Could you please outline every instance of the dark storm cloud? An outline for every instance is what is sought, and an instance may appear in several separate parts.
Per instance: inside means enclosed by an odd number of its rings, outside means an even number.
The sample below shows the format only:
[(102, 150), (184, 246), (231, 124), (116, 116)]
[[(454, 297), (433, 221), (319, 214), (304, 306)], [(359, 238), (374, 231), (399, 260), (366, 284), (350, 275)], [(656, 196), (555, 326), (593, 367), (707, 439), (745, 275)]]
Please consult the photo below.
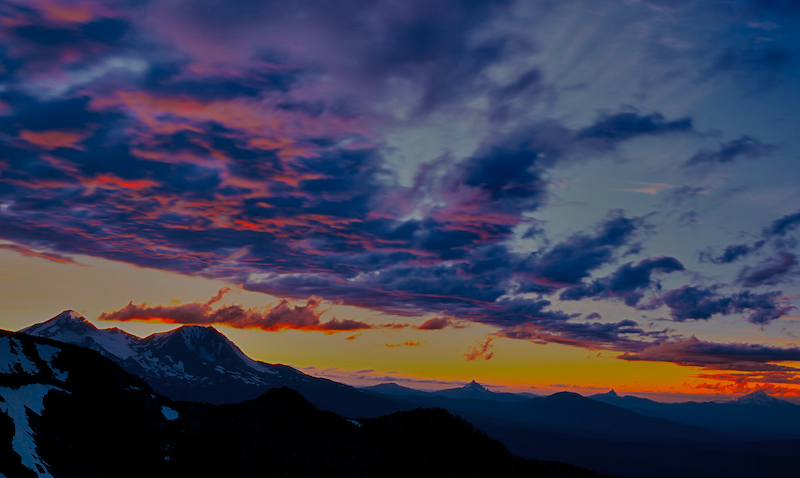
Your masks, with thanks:
[(719, 148), (715, 150), (701, 150), (689, 159), (683, 166), (690, 166), (706, 164), (725, 163), (729, 163), (739, 158), (753, 159), (773, 153), (776, 148), (774, 145), (766, 144), (755, 138), (743, 135), (738, 139), (721, 144)]
[(616, 298), (623, 301), (628, 306), (635, 306), (644, 295), (644, 291), (653, 288), (658, 288), (658, 284), (652, 280), (652, 273), (669, 273), (684, 270), (684, 266), (676, 259), (671, 257), (646, 258), (634, 266), (631, 262), (621, 265), (612, 275), (594, 280), (590, 283), (568, 288), (561, 292), (559, 299), (564, 300), (580, 300), (586, 298), (604, 299), (611, 298)]

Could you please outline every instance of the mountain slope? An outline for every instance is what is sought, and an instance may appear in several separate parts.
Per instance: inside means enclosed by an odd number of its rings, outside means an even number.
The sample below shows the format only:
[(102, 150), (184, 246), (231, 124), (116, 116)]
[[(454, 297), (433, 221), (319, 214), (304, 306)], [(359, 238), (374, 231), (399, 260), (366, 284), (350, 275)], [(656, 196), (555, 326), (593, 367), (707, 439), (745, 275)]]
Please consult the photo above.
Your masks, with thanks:
[(724, 434), (660, 418), (639, 414), (626, 409), (586, 398), (574, 393), (562, 392), (546, 397), (542, 397), (512, 402), (503, 402), (465, 398), (457, 399), (428, 394), (399, 396), (395, 398), (420, 406), (445, 408), (453, 413), (508, 421), (524, 427), (568, 433), (578, 436), (619, 440), (632, 440), (662, 443), (675, 440), (725, 442), (732, 440)]
[(272, 388), (288, 387), (298, 391), (308, 400), (319, 408), (352, 417), (374, 417), (412, 408), (409, 404), (398, 402), (387, 397), (376, 396), (346, 385), (320, 378), (312, 377), (285, 365), (260, 362), (247, 357), (238, 347), (213, 327), (187, 326), (141, 338), (115, 328), (99, 329), (74, 311), (66, 311), (49, 320), (23, 329), (19, 332), (87, 347), (97, 351), (122, 366), (125, 370), (146, 380), (157, 392), (174, 400), (188, 400), (215, 404), (236, 403), (255, 398)]
[(286, 388), (272, 389), (258, 398), (238, 404), (216, 405), (173, 401), (155, 394), (145, 382), (94, 351), (33, 336), (0, 331), (0, 402), (6, 411), (0, 412), (0, 474), (8, 478), (37, 477), (143, 477), (224, 476), (246, 477), (277, 476), (442, 476), (562, 476), (591, 477), (599, 475), (561, 464), (531, 462), (511, 456), (499, 443), (442, 410), (417, 410), (357, 422), (313, 407), (296, 392)]

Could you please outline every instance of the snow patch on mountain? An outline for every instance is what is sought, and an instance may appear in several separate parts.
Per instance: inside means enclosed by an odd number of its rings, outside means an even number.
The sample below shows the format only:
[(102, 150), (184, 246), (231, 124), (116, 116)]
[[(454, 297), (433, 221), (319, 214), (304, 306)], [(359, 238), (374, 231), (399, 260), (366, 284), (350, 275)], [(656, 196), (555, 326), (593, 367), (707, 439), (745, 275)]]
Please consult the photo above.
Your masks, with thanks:
[(163, 415), (167, 420), (171, 421), (176, 419), (179, 417), (179, 413), (175, 410), (167, 406), (162, 406), (161, 409)]
[(14, 436), (12, 440), (12, 446), (15, 452), (20, 456), (22, 464), (31, 470), (40, 478), (53, 478), (48, 471), (48, 465), (39, 457), (35, 440), (35, 434), (30, 426), (27, 411), (40, 415), (44, 409), (43, 398), (52, 390), (64, 391), (59, 388), (51, 385), (39, 384), (30, 384), (14, 389), (0, 386), (0, 410), (8, 415), (14, 421)]
[(56, 379), (62, 382), (66, 381), (68, 377), (68, 372), (57, 368), (53, 365), (53, 361), (61, 350), (60, 348), (44, 344), (36, 344), (39, 356), (48, 363)]
[(39, 371), (36, 365), (23, 352), (21, 342), (11, 337), (0, 337), (0, 373), (14, 373), (19, 372), (33, 375)]
[(136, 351), (131, 347), (135, 337), (117, 328), (106, 329), (101, 333), (92, 334), (91, 337), (104, 349), (110, 353), (124, 360), (136, 355)]
[(261, 363), (254, 360), (247, 356), (234, 344), (232, 344), (234, 353), (249, 367), (259, 372), (263, 372), (271, 374), (279, 374), (279, 372), (272, 369)]

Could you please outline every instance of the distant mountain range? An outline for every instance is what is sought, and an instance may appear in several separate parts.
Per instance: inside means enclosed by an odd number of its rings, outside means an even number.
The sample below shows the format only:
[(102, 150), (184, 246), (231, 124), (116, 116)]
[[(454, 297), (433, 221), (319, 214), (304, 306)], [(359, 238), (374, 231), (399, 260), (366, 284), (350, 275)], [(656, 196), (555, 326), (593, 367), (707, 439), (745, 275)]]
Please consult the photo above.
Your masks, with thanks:
[(601, 477), (595, 473), (558, 463), (537, 462), (514, 457), (498, 442), (441, 409), (400, 412), (379, 418), (352, 420), (315, 408), (296, 392), (285, 387), (271, 389), (258, 398), (237, 404), (219, 405), (172, 401), (155, 393), (144, 380), (129, 373), (95, 351), (25, 334), (0, 331), (0, 476), (5, 478), (210, 477), (244, 478), (270, 476), (321, 477), (424, 476)]
[(607, 393), (594, 395), (587, 398), (627, 409), (640, 414), (672, 420), (681, 423), (726, 430), (726, 433), (737, 433), (742, 436), (751, 437), (761, 435), (765, 438), (800, 438), (800, 406), (769, 396), (763, 391), (756, 391), (730, 402), (702, 402), (662, 403), (646, 399), (630, 396), (619, 397), (613, 390)]
[(425, 392), (390, 383), (360, 389), (308, 375), (284, 365), (254, 361), (213, 327), (184, 326), (172, 331), (140, 338), (116, 329), (99, 329), (72, 311), (67, 311), (45, 322), (23, 329), (24, 333), (75, 344), (98, 351), (144, 381), (158, 393), (171, 400), (185, 400), (215, 404), (232, 404), (255, 399), (270, 390), (286, 386), (299, 392), (312, 406), (358, 420), (413, 410), (419, 407), (440, 408), (459, 416), (504, 444), (514, 454), (528, 459), (561, 461), (619, 476), (680, 477), (685, 476), (720, 477), (781, 476), (800, 467), (800, 406), (759, 393), (752, 394), (732, 403), (701, 403), (667, 404), (609, 393), (586, 397), (564, 391), (547, 397), (530, 397), (519, 394), (493, 392), (474, 381), (467, 386), (434, 392)]
[(374, 392), (386, 395), (405, 396), (422, 395), (460, 399), (464, 398), (505, 402), (515, 402), (524, 401), (536, 396), (532, 394), (523, 395), (514, 393), (494, 392), (489, 390), (480, 384), (473, 380), (472, 382), (462, 387), (430, 392), (423, 391), (407, 387), (394, 383), (386, 383), (360, 388), (363, 390)]

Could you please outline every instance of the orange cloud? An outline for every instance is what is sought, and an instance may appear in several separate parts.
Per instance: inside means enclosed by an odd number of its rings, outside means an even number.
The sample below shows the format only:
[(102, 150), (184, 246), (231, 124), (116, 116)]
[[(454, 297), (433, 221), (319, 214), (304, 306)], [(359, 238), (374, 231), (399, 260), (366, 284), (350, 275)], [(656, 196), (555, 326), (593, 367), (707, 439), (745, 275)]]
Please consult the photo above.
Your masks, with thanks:
[(487, 336), (485, 340), (481, 343), (468, 349), (464, 356), (467, 361), (473, 361), (481, 357), (485, 360), (489, 360), (493, 357), (492, 346), (493, 337)]
[(467, 327), (467, 325), (461, 322), (448, 317), (435, 317), (426, 321), (422, 324), (414, 328), (421, 330), (441, 330), (448, 327), (459, 329)]
[(344, 331), (353, 331), (376, 328), (371, 324), (354, 320), (333, 318), (325, 322), (320, 321), (320, 316), (327, 311), (318, 309), (323, 300), (313, 296), (307, 299), (305, 305), (291, 306), (287, 299), (281, 299), (277, 305), (259, 309), (246, 309), (239, 305), (224, 305), (214, 310), (213, 305), (222, 300), (223, 295), (231, 289), (225, 287), (207, 301), (164, 306), (160, 305), (153, 306), (145, 304), (136, 305), (131, 302), (120, 310), (100, 313), (99, 320), (110, 321), (139, 321), (189, 325), (204, 325), (221, 324), (240, 329), (259, 329), (265, 331), (300, 330), (307, 331), (319, 331), (329, 334)]
[(98, 187), (108, 187), (130, 189), (144, 189), (157, 186), (157, 182), (150, 180), (124, 180), (112, 175), (100, 175), (84, 183), (87, 185)]
[(409, 346), (420, 346), (421, 342), (417, 341), (414, 341), (409, 339), (409, 340), (399, 344), (388, 344), (390, 343), (383, 344), (387, 347), (394, 348), (394, 347)]
[(64, 147), (79, 148), (76, 144), (89, 136), (90, 133), (84, 132), (57, 130), (38, 131), (22, 130), (20, 133), (20, 138), (30, 143), (45, 149), (51, 150)]

